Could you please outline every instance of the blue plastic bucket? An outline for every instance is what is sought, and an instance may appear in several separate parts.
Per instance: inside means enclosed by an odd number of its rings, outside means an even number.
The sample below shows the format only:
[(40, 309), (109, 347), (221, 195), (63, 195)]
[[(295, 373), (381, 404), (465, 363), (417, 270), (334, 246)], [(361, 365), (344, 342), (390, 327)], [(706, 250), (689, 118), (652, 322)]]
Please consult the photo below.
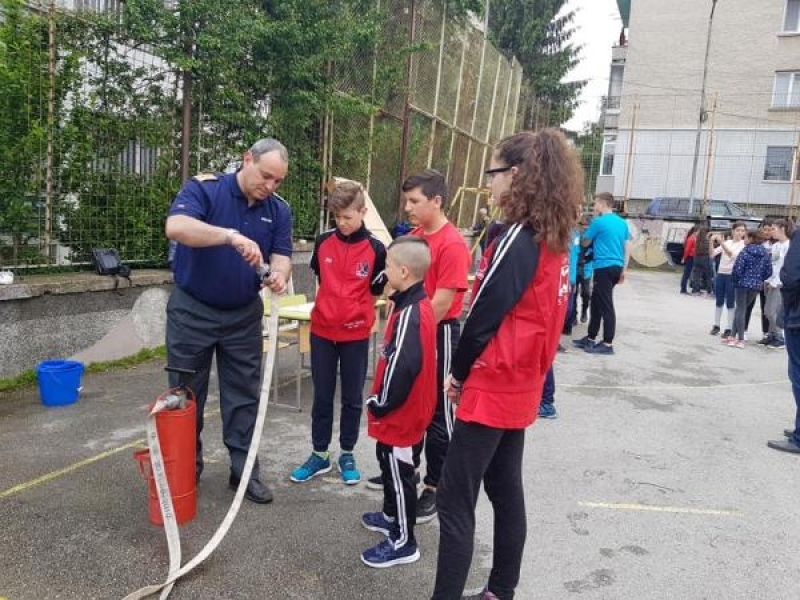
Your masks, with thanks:
[(37, 378), (42, 403), (47, 406), (60, 406), (72, 404), (78, 400), (81, 389), (81, 377), (84, 371), (84, 364), (78, 361), (62, 360), (42, 361), (36, 368)]

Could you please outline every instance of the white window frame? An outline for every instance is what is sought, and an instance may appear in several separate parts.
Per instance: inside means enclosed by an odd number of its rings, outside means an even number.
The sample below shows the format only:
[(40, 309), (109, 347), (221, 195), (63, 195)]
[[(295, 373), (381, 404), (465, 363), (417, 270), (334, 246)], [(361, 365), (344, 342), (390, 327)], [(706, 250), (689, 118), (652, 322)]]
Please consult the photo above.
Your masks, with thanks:
[(615, 155), (617, 136), (615, 135), (605, 135), (603, 138), (603, 143), (601, 153), (600, 175), (613, 175), (613, 167)]
[[(800, 0), (787, 0), (784, 15), (782, 31), (785, 33), (800, 33)], [(794, 22), (790, 24), (791, 11), (790, 6), (794, 5)]]
[[(773, 146), (767, 146), (765, 153), (765, 160), (763, 177), (763, 181), (768, 182), (791, 182), (793, 175), (796, 182), (800, 176), (798, 165), (798, 161), (800, 158), (797, 154), (796, 147), (782, 145), (780, 146), (777, 145)], [(770, 149), (790, 150), (789, 162), (790, 163), (783, 168), (784, 172), (788, 166), (788, 177), (784, 178), (768, 177), (769, 153)]]
[[(772, 108), (800, 108), (800, 71), (777, 71), (775, 74), (773, 89), (772, 102)], [(789, 76), (789, 85), (786, 94), (779, 98), (778, 95), (778, 85), (779, 79), (783, 76)], [(792, 100), (795, 95), (797, 98), (793, 104)]]

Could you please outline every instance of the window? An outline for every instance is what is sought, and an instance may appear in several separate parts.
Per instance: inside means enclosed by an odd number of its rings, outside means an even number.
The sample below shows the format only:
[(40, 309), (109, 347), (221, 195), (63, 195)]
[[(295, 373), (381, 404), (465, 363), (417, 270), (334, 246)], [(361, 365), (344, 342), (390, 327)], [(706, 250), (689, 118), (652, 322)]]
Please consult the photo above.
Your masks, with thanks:
[(601, 175), (613, 175), (613, 168), (616, 140), (616, 135), (608, 135), (604, 137), (602, 154)]
[[(792, 162), (795, 154), (793, 146), (769, 146), (767, 149), (763, 179), (766, 181), (790, 181), (792, 176)], [(795, 179), (797, 179), (797, 172), (795, 169)]]
[(772, 107), (800, 107), (800, 72), (796, 71), (776, 72), (775, 78)]
[(783, 30), (785, 32), (800, 32), (800, 0), (787, 0), (784, 25)]

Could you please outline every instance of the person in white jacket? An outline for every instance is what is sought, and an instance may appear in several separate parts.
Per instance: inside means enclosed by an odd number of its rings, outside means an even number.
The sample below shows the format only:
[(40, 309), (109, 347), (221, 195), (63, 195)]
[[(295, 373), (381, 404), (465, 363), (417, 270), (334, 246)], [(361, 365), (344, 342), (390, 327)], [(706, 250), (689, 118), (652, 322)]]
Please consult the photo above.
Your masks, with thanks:
[(793, 227), (792, 222), (781, 218), (775, 222), (772, 229), (772, 235), (773, 243), (771, 247), (771, 255), (773, 275), (765, 281), (765, 290), (766, 294), (765, 313), (769, 323), (769, 328), (764, 345), (769, 348), (776, 349), (781, 349), (785, 347), (782, 318), (781, 280), (780, 271), (783, 266), (785, 257), (788, 251)]

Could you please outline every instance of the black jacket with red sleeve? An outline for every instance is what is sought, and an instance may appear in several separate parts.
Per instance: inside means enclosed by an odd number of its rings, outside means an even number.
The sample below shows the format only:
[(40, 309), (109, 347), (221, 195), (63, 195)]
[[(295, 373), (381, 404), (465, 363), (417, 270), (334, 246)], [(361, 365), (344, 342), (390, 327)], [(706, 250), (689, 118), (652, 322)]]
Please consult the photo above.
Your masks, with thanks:
[(311, 332), (328, 340), (340, 342), (368, 339), (375, 319), (374, 298), (382, 293), (385, 281), (383, 273), (385, 266), (386, 250), (382, 242), (373, 236), (364, 225), (350, 236), (344, 236), (335, 228), (319, 235), (316, 240), (310, 264), (319, 281), (319, 287), (311, 315)]

